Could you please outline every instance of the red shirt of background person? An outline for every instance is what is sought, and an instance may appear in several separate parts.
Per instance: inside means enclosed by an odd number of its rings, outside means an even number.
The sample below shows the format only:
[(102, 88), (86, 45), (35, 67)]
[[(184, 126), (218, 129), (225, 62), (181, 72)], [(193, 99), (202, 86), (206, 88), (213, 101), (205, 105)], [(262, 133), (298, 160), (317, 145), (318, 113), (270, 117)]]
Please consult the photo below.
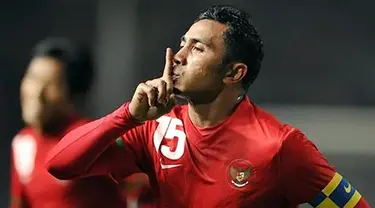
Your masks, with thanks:
[[(181, 46), (177, 54), (173, 56), (171, 50), (167, 48), (165, 69), (162, 77), (142, 83), (137, 88), (131, 101), (107, 116), (80, 127), (67, 134), (51, 152), (46, 166), (51, 174), (61, 179), (81, 177), (92, 175), (111, 175), (116, 181), (136, 172), (146, 172), (150, 178), (152, 188), (158, 199), (158, 207), (200, 207), (204, 208), (223, 207), (291, 208), (303, 203), (322, 208), (335, 207), (362, 208), (369, 207), (365, 200), (353, 186), (330, 166), (324, 157), (302, 132), (288, 125), (284, 125), (273, 116), (252, 103), (246, 95), (246, 91), (255, 79), (260, 69), (263, 56), (263, 43), (257, 31), (244, 12), (230, 6), (214, 6), (203, 12), (185, 34), (181, 40)], [(187, 105), (175, 106), (174, 96), (182, 97), (188, 101)]]
[(121, 208), (126, 207), (126, 202), (122, 200), (120, 191), (115, 183), (106, 176), (99, 176), (76, 180), (68, 180), (64, 181), (58, 180), (49, 174), (45, 168), (45, 161), (48, 151), (57, 144), (66, 133), (88, 121), (79, 116), (74, 104), (75, 98), (82, 98), (91, 85), (94, 71), (89, 51), (74, 46), (68, 41), (64, 39), (47, 39), (36, 46), (30, 63), (22, 80), (21, 87), (21, 97), (22, 117), (27, 126), (14, 137), (11, 147), (11, 197), (10, 208), (40, 208), (44, 207), (53, 208), (67, 208), (72, 207), (87, 208), (111, 206)]
[(155, 197), (150, 186), (149, 179), (147, 175), (143, 173), (137, 173), (128, 177), (124, 180), (121, 181), (121, 186), (123, 186), (126, 191), (125, 196), (124, 194), (125, 199), (128, 203), (129, 208), (135, 207), (140, 208), (154, 208), (156, 207), (155, 202)]

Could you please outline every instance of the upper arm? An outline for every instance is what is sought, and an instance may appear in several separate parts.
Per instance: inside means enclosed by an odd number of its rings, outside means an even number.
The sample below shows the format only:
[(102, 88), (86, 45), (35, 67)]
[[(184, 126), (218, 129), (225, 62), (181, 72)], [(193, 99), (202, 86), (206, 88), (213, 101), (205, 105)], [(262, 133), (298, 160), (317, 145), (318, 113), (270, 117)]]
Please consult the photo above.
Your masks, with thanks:
[(313, 143), (306, 138), (307, 137), (300, 132), (295, 132), (288, 136), (284, 142), (280, 154), (280, 178), (282, 186), (282, 190), (288, 200), (293, 204), (309, 203), (311, 206), (323, 208), (328, 207), (354, 207), (362, 197), (357, 190), (330, 165), (326, 159)]

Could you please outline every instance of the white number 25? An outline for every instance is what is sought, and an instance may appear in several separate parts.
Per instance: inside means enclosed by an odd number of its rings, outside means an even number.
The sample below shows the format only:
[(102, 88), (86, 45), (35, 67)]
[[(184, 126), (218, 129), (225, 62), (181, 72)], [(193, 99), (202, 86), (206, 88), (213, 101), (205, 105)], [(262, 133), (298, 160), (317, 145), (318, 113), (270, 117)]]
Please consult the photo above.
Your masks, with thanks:
[[(160, 152), (166, 157), (172, 160), (176, 160), (180, 159), (183, 155), (186, 141), (186, 134), (182, 131), (178, 129), (177, 130), (177, 126), (183, 126), (183, 124), (181, 120), (176, 118), (172, 118), (167, 116), (162, 116), (156, 120), (159, 124), (156, 129), (154, 135), (153, 139), (156, 150), (158, 152), (160, 147)], [(166, 145), (161, 145), (163, 138), (171, 140), (175, 138), (177, 137), (177, 146), (175, 150), (176, 151), (171, 151), (170, 147)]]

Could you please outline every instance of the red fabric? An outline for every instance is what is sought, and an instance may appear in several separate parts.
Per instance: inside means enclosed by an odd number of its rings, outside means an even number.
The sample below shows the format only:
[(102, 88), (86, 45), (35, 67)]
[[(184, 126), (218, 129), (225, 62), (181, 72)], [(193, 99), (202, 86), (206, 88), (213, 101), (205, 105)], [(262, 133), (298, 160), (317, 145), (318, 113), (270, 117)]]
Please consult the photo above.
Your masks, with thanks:
[(17, 172), (15, 169), (15, 168), (13, 160), (13, 151), (11, 151), (11, 173), (10, 192), (11, 196), (10, 203), (10, 208), (26, 208), (30, 207), (27, 199), (24, 192), (24, 187), (21, 183), (18, 176)]
[[(336, 172), (334, 168), (328, 164), (326, 158), (322, 155), (314, 144), (309, 140), (301, 132), (295, 131), (287, 137), (280, 152), (280, 179), (282, 183), (282, 189), (286, 197), (291, 203), (296, 205), (311, 201), (331, 180)], [(356, 207), (367, 207), (366, 202), (363, 197)]]
[[(245, 99), (240, 104), (232, 115), (218, 125), (210, 128), (196, 128), (191, 122), (187, 112), (187, 106), (177, 106), (168, 114), (154, 121), (148, 121), (144, 124), (138, 126), (133, 122), (126, 104), (108, 116), (80, 127), (67, 134), (51, 153), (47, 165), (48, 170), (57, 177), (62, 178), (82, 177), (92, 175), (110, 174), (115, 181), (120, 181), (134, 173), (143, 172), (149, 176), (153, 194), (156, 196), (158, 207), (247, 207), (270, 208), (295, 207), (312, 199), (330, 180), (334, 171), (314, 145), (299, 131), (278, 121), (275, 117), (261, 109)], [(123, 143), (119, 145), (114, 141), (120, 136)]]
[(364, 198), (360, 198), (362, 199), (359, 201), (355, 207), (356, 208), (370, 208), (370, 205), (366, 202)]
[(330, 166), (325, 158), (318, 150), (314, 144), (310, 141), (300, 132), (296, 131), (289, 135), (283, 144), (283, 146), (280, 152), (280, 179), (282, 182), (282, 189), (287, 199), (293, 204), (298, 204), (310, 201), (330, 182), (336, 171), (332, 166)]
[(114, 144), (115, 140), (129, 129), (135, 126), (131, 119), (130, 115), (125, 106), (123, 106), (114, 113), (106, 117), (86, 124), (70, 132), (51, 150), (49, 155), (47, 158), (46, 167), (49, 172), (57, 178), (62, 179), (68, 179), (83, 176), (103, 174), (110, 172), (128, 171), (130, 176), (131, 173), (139, 172), (135, 167), (128, 164), (124, 159), (130, 162), (134, 161), (129, 152), (123, 151)]
[(116, 184), (109, 177), (103, 176), (99, 176), (76, 180), (72, 180), (64, 181), (58, 180), (48, 173), (45, 168), (45, 161), (47, 154), (59, 141), (62, 136), (67, 132), (85, 123), (85, 120), (74, 120), (61, 130), (53, 135), (41, 135), (34, 131), (30, 128), (26, 128), (19, 132), (12, 142), (11, 185), (11, 208), (39, 207), (58, 208), (74, 208), (79, 207), (86, 208), (115, 207), (122, 208), (126, 207), (126, 202), (121, 198), (121, 193)]

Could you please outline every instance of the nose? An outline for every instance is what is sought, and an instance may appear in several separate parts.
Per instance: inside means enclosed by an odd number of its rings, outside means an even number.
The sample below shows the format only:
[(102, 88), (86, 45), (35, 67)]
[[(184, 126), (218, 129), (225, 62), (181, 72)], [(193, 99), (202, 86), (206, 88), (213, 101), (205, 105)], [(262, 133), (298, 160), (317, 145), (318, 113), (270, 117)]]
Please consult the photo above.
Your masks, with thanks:
[(186, 47), (183, 47), (175, 54), (174, 59), (174, 63), (177, 65), (185, 65), (186, 63), (187, 54), (187, 50)]
[(24, 87), (24, 92), (29, 99), (33, 99), (38, 100), (42, 103), (44, 103), (45, 102), (46, 86), (39, 84), (35, 83), (31, 83), (31, 85), (28, 85), (26, 89)]

